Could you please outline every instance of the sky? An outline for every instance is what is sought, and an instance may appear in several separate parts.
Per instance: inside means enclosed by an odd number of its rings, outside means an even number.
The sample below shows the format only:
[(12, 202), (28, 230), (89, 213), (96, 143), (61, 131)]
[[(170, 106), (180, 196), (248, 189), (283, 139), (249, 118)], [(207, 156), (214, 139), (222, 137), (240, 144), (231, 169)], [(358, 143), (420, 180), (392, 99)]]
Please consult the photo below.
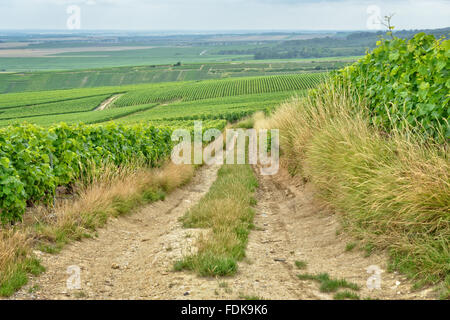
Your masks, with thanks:
[(67, 30), (71, 29), (92, 30), (146, 30), (150, 31), (167, 30), (206, 30), (210, 31), (227, 30), (363, 30), (379, 28), (378, 18), (394, 13), (393, 24), (398, 29), (425, 29), (450, 27), (450, 0), (277, 0), (0, 0), (0, 29), (38, 29)]

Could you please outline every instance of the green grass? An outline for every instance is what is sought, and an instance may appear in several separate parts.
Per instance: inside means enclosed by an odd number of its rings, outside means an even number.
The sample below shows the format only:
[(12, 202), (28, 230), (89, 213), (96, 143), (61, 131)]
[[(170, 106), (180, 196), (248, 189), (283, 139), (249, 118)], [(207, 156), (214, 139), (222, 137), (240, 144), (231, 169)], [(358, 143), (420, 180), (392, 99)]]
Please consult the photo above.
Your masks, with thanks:
[(35, 291), (39, 291), (40, 287), (39, 285), (34, 285), (28, 289), (28, 293), (30, 293), (31, 294), (37, 292)]
[(206, 237), (200, 238), (197, 244), (198, 250), (196, 254), (187, 256), (175, 263), (174, 267), (175, 271), (192, 270), (203, 276), (226, 276), (235, 274), (238, 267), (236, 263), (244, 258), (249, 233), (253, 226), (254, 211), (250, 206), (255, 203), (253, 196), (258, 184), (250, 165), (225, 165), (218, 171), (218, 177), (211, 187), (208, 193), (201, 199), (199, 203), (186, 213), (181, 220), (185, 228), (207, 228), (211, 230)]
[(333, 279), (326, 273), (316, 275), (306, 274), (300, 274), (296, 276), (301, 280), (312, 280), (316, 281), (320, 283), (320, 292), (335, 292), (341, 288), (346, 288), (354, 290), (359, 290), (359, 286), (344, 279)]
[(369, 242), (370, 243), (365, 244), (363, 248), (365, 252), (365, 257), (369, 257), (373, 252), (375, 248), (375, 245), (373, 243)]
[(443, 282), (438, 286), (437, 291), (438, 294), (440, 299), (443, 300), (450, 300), (450, 274), (448, 274)]

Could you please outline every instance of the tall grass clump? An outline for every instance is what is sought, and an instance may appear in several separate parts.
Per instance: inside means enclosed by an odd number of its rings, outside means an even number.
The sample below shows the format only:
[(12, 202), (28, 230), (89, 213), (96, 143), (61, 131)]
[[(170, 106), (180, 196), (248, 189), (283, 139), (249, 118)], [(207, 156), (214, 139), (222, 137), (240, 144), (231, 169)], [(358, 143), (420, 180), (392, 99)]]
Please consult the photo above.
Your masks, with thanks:
[(365, 99), (350, 87), (331, 79), (303, 100), (296, 99), (281, 106), (268, 121), (270, 127), (280, 129), (282, 154), (291, 173), (303, 176), (315, 186), (318, 198), (325, 204), (340, 213), (345, 227), (359, 237), (383, 249), (388, 249), (391, 255), (391, 266), (409, 275), (422, 283), (436, 283), (450, 276), (450, 164), (447, 144), (438, 144), (405, 128), (388, 131), (373, 124)]

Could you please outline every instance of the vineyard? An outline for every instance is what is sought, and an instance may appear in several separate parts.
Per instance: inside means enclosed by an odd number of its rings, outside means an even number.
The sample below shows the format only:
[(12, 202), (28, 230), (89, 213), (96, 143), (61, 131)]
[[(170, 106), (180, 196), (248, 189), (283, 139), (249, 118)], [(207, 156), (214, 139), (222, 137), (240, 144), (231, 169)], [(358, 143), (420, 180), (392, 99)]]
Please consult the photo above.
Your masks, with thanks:
[(372, 119), (375, 124), (383, 126), (389, 130), (395, 127), (403, 128), (408, 127), (414, 128), (427, 136), (443, 141), (450, 138), (450, 97), (449, 93), (450, 87), (449, 73), (450, 67), (450, 40), (437, 40), (434, 36), (420, 33), (409, 41), (395, 37), (389, 40), (381, 40), (375, 50), (355, 64), (340, 71), (338, 78), (350, 83), (368, 103), (372, 114)]
[(91, 111), (109, 97), (109, 95), (101, 95), (97, 96), (89, 97), (57, 102), (52, 102), (36, 105), (12, 107), (8, 108), (3, 108), (0, 114), (0, 122), (5, 120), (16, 119), (23, 119), (43, 115), (49, 116), (52, 115), (65, 114)]
[(191, 83), (181, 86), (176, 86), (169, 90), (162, 88), (159, 90), (139, 90), (130, 92), (118, 99), (114, 104), (117, 107), (143, 104), (151, 102), (164, 102), (180, 100), (188, 101), (242, 95), (267, 93), (309, 89), (314, 87), (324, 79), (324, 74), (304, 74), (302, 75), (287, 75), (264, 77), (205, 81), (198, 83)]
[(142, 105), (125, 107), (113, 109), (108, 109), (101, 111), (71, 112), (53, 115), (43, 115), (25, 118), (20, 118), (5, 120), (0, 120), (0, 125), (4, 126), (18, 124), (25, 122), (43, 126), (50, 126), (62, 122), (70, 124), (80, 123), (91, 124), (107, 122), (113, 120), (123, 118), (138, 112), (144, 111), (153, 108), (157, 104), (150, 104), (146, 105)]
[(118, 166), (133, 161), (143, 161), (150, 166), (154, 166), (171, 152), (171, 130), (142, 125), (126, 126), (115, 124), (108, 124), (104, 126), (90, 126), (84, 125), (70, 126), (62, 124), (45, 129), (32, 125), (20, 125), (0, 130), (0, 179), (2, 187), (0, 191), (0, 198), (1, 218), (2, 222), (18, 221), (24, 212), (27, 205), (39, 203), (49, 204), (53, 200), (57, 186), (68, 186), (79, 178), (93, 166), (98, 167), (110, 163)]
[(274, 107), (284, 100), (288, 99), (293, 96), (302, 94), (306, 91), (288, 91), (290, 92), (270, 93), (258, 96), (252, 95), (247, 95), (221, 98), (207, 99), (197, 101), (175, 102), (168, 105), (160, 105), (145, 111), (135, 113), (117, 120), (122, 123), (134, 123), (144, 121), (150, 121), (154, 123), (158, 121), (203, 120), (214, 119), (224, 119), (232, 122), (244, 117), (257, 111), (266, 111)]

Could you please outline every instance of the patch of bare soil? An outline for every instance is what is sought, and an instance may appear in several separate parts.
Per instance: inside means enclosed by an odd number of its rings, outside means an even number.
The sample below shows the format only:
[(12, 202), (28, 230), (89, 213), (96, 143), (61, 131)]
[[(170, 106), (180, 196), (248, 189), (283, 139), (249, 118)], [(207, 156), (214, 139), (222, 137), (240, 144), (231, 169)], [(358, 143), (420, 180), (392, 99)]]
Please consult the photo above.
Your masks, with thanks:
[[(235, 276), (222, 278), (202, 278), (191, 272), (172, 272), (174, 262), (192, 251), (197, 237), (208, 230), (184, 229), (179, 221), (180, 217), (205, 195), (216, 178), (219, 166), (204, 166), (198, 170), (191, 183), (173, 192), (165, 200), (150, 205), (135, 214), (110, 221), (104, 229), (99, 230), (98, 237), (70, 244), (58, 255), (38, 253), (47, 271), (42, 275), (33, 279), (28, 285), (14, 295), (12, 299), (236, 299), (250, 297), (270, 299), (333, 299), (333, 294), (321, 293), (316, 282), (298, 280), (297, 274), (307, 272), (312, 274), (327, 272), (334, 278), (342, 278), (357, 284), (362, 288), (357, 294), (362, 298), (397, 299), (420, 299), (433, 298), (431, 289), (419, 292), (411, 292), (409, 282), (399, 275), (386, 273), (387, 256), (375, 254), (365, 258), (363, 252), (356, 250), (345, 252), (345, 245), (352, 240), (344, 235), (336, 235), (339, 225), (335, 214), (317, 208), (310, 185), (294, 181), (283, 171), (277, 176), (259, 176), (260, 187), (257, 193), (255, 228), (250, 235), (246, 258), (239, 265), (239, 271)], [(374, 264), (383, 270), (380, 290), (369, 290), (365, 284), (370, 275), (365, 270)], [(80, 266), (81, 290), (70, 290), (65, 284), (70, 276), (67, 269), (71, 266)], [(308, 262), (306, 270), (299, 270), (294, 266), (298, 259)]]

